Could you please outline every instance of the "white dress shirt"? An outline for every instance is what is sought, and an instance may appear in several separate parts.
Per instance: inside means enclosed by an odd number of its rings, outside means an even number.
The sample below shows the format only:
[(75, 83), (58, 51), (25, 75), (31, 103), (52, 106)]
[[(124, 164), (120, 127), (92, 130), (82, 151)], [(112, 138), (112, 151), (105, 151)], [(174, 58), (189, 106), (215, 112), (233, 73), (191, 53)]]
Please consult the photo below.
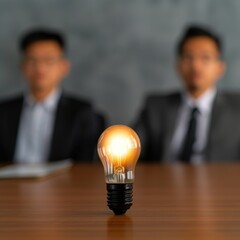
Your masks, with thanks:
[(15, 162), (22, 163), (37, 163), (46, 161), (49, 154), (54, 123), (55, 118), (55, 114), (60, 96), (60, 90), (56, 90), (47, 97), (47, 98), (42, 101), (38, 102), (29, 94), (26, 95), (24, 101), (23, 108), (20, 119), (20, 123), (18, 133), (14, 157)]
[(207, 91), (201, 96), (197, 99), (193, 99), (189, 94), (185, 93), (182, 95), (183, 99), (178, 116), (176, 123), (176, 126), (171, 143), (170, 148), (171, 161), (179, 161), (178, 156), (182, 147), (188, 126), (190, 117), (191, 111), (194, 107), (198, 107), (197, 121), (196, 140), (193, 146), (193, 153), (190, 161), (193, 163), (202, 163), (205, 159), (204, 152), (207, 142), (209, 129), (209, 125), (211, 116), (213, 102), (216, 95), (216, 88)]

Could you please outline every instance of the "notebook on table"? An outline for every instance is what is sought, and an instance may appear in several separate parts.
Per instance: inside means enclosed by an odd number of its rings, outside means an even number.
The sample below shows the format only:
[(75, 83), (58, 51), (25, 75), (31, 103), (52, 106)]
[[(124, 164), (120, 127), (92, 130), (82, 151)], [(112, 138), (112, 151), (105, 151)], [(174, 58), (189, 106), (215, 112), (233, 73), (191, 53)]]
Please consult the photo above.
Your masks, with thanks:
[(13, 179), (20, 178), (40, 178), (48, 176), (48, 175), (56, 173), (60, 171), (69, 169), (73, 164), (71, 160), (67, 159), (68, 160), (63, 160), (55, 162), (45, 163), (34, 163), (26, 164), (20, 163), (22, 164), (16, 164), (0, 168), (0, 179), (8, 179), (15, 178)]

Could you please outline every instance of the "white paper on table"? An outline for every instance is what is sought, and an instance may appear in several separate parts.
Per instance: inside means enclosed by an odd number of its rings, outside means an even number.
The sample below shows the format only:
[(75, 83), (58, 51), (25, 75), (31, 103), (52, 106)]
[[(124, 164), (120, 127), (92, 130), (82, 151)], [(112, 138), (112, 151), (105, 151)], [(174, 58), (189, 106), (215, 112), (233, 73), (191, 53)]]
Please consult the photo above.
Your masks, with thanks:
[(38, 178), (47, 176), (58, 171), (70, 168), (73, 164), (71, 160), (69, 159), (65, 159), (67, 160), (55, 161), (57, 162), (43, 163), (33, 163), (25, 164), (27, 163), (16, 164), (0, 168), (0, 179), (13, 178)]

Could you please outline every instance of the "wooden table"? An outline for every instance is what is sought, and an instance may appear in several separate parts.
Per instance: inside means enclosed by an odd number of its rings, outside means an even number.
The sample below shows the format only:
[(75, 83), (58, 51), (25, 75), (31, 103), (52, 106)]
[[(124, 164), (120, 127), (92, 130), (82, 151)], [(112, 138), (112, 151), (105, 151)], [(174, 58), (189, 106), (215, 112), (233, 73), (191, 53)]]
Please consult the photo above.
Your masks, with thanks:
[(145, 239), (149, 240), (160, 239), (189, 239), (194, 240), (203, 239), (218, 240), (225, 239), (229, 240), (240, 239), (240, 164), (206, 165), (191, 166), (187, 165), (138, 165), (136, 171), (136, 179), (134, 185), (134, 202), (132, 207), (124, 216), (114, 216), (106, 205), (106, 190), (103, 169), (100, 165), (76, 165), (70, 171), (41, 180), (0, 180), (0, 239), (8, 240), (15, 239), (47, 240), (64, 239), (68, 240), (75, 239)]

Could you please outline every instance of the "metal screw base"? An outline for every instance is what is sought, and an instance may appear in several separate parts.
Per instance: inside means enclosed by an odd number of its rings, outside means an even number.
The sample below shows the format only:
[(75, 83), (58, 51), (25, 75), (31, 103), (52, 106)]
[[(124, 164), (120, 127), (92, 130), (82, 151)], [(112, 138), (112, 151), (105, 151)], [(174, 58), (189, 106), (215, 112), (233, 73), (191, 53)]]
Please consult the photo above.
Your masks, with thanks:
[(108, 206), (115, 214), (116, 215), (123, 215), (132, 205), (132, 194), (133, 184), (131, 183), (120, 183), (118, 184), (107, 184), (107, 200)]

